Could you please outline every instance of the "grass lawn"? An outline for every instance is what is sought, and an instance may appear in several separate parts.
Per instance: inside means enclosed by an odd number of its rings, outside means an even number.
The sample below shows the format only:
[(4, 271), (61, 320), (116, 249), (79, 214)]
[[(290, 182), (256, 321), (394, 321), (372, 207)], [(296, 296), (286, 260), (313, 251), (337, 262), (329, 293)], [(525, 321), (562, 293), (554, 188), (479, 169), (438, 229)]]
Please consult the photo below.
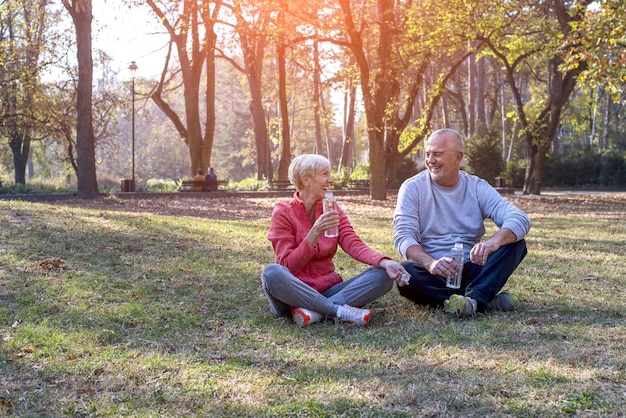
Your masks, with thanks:
[[(260, 271), (274, 257), (266, 235), (272, 206), (278, 199), (251, 198), (124, 200), (113, 197), (87, 201), (39, 203), (0, 200), (0, 416), (114, 416), (385, 417), (496, 417), (623, 416), (626, 406), (626, 194), (620, 194), (611, 205), (594, 205), (595, 198), (528, 197), (515, 200), (530, 214), (534, 225), (528, 237), (529, 253), (505, 288), (518, 298), (515, 312), (480, 315), (474, 319), (450, 320), (442, 312), (417, 306), (400, 297), (395, 289), (374, 304), (370, 327), (360, 328), (330, 320), (300, 329), (287, 319), (270, 316), (260, 285)], [(347, 197), (339, 200), (360, 235), (373, 247), (398, 259), (391, 243), (391, 219), (395, 201), (378, 202)], [(346, 279), (366, 268), (340, 253), (335, 264)]]

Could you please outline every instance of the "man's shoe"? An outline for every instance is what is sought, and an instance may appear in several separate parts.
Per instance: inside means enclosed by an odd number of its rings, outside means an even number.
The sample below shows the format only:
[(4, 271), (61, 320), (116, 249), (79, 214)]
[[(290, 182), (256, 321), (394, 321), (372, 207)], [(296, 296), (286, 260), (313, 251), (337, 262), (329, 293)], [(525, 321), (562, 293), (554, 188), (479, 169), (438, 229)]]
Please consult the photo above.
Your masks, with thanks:
[(501, 292), (495, 296), (493, 300), (487, 305), (486, 310), (490, 312), (497, 311), (509, 312), (514, 310), (514, 302), (512, 297), (509, 293), (505, 292)]
[(368, 309), (360, 309), (346, 304), (340, 307), (337, 312), (337, 316), (340, 320), (358, 325), (363, 327), (368, 325), (370, 318), (372, 312)]
[(448, 315), (456, 318), (461, 317), (466, 317), (475, 316), (477, 311), (477, 301), (469, 297), (453, 294), (448, 300), (444, 301), (444, 312)]
[(300, 327), (303, 327), (310, 324), (318, 322), (322, 319), (322, 315), (314, 311), (309, 310), (305, 308), (300, 307), (298, 308), (292, 308), (292, 316), (294, 323)]

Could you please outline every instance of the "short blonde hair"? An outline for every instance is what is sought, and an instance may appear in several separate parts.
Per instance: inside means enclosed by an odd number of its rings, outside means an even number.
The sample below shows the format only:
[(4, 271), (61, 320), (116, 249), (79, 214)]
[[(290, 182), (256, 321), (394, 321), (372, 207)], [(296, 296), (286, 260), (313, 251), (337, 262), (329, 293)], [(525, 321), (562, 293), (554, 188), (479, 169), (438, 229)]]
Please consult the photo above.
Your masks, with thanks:
[(330, 161), (322, 155), (314, 154), (303, 154), (294, 158), (290, 164), (288, 173), (290, 181), (294, 184), (297, 190), (301, 190), (303, 188), (302, 177), (306, 175), (312, 177), (316, 174), (319, 173), (325, 169), (330, 169), (331, 165)]

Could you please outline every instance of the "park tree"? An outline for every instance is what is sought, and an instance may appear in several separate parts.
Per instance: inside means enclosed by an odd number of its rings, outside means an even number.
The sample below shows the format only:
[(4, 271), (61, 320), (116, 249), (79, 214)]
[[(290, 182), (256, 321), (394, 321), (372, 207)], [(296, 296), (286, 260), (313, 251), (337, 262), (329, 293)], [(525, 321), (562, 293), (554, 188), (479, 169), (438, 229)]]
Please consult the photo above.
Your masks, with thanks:
[(15, 183), (26, 184), (26, 169), (33, 140), (40, 139), (45, 121), (43, 86), (41, 79), (41, 58), (45, 45), (48, 16), (46, 8), (47, 0), (32, 1), (13, 0), (0, 3), (0, 53), (2, 57), (0, 61), (0, 127), (2, 136), (7, 139), (12, 153)]
[[(582, 59), (568, 69), (564, 69), (561, 48), (572, 35), (572, 24), (581, 20), (586, 12), (586, 2), (579, 3), (560, 0), (553, 0), (545, 3), (529, 0), (522, 4), (505, 2), (500, 3), (497, 8), (485, 13), (486, 17), (478, 27), (479, 38), (488, 53), (500, 61), (504, 68), (505, 78), (513, 96), (515, 112), (520, 126), (520, 133), (526, 142), (528, 160), (523, 190), (524, 194), (540, 194), (542, 178), (546, 161), (546, 157), (556, 136), (561, 119), (562, 111), (575, 87), (578, 77), (587, 67), (586, 61)], [(526, 78), (519, 75), (523, 73), (533, 81), (527, 95), (523, 94), (519, 81)]]
[[(79, 168), (77, 152), (78, 145), (76, 132), (77, 112), (76, 106), (78, 77), (74, 66), (65, 69), (67, 77), (60, 77), (45, 83), (46, 114), (48, 115), (45, 132), (45, 136), (56, 142), (61, 143), (64, 150), (63, 161), (78, 175)], [(92, 111), (94, 138), (94, 147), (96, 154), (110, 156), (119, 152), (115, 143), (115, 138), (118, 112), (123, 105), (123, 97), (116, 79), (117, 74), (110, 68), (110, 57), (102, 51), (96, 51), (97, 68), (101, 72), (95, 75), (97, 79), (92, 92)], [(96, 162), (100, 173), (101, 167), (96, 157)]]
[(92, 46), (92, 0), (61, 0), (64, 6), (72, 18), (75, 29), (78, 66), (78, 81), (76, 99), (77, 116), (76, 129), (77, 169), (77, 192), (79, 197), (87, 199), (94, 198), (99, 194), (96, 177), (95, 140), (93, 124), (92, 104), (93, 94), (93, 69)]
[(288, 94), (287, 83), (287, 53), (289, 46), (288, 36), (291, 32), (287, 23), (292, 21), (287, 19), (288, 10), (290, 3), (286, 0), (279, 0), (278, 5), (276, 47), (277, 52), (276, 56), (278, 68), (278, 78), (279, 108), (281, 112), (281, 145), (277, 176), (279, 180), (288, 180), (288, 170), (291, 160), (291, 136), (289, 124)]
[(588, 83), (593, 87), (604, 84), (614, 100), (618, 101), (626, 83), (626, 8), (622, 0), (601, 0), (596, 7), (589, 9), (581, 18), (571, 22), (572, 31), (565, 43), (563, 50), (565, 56), (564, 69), (571, 70), (578, 67), (580, 62), (585, 62), (586, 66), (581, 74), (581, 81)]
[[(250, 99), (249, 109), (252, 117), (257, 161), (257, 179), (264, 179), (271, 180), (273, 176), (273, 170), (270, 151), (268, 128), (264, 108), (265, 97), (263, 93), (263, 71), (270, 30), (272, 9), (270, 3), (266, 1), (260, 1), (234, 0), (228, 7), (231, 13), (230, 24), (232, 28), (232, 39), (224, 39), (224, 47), (222, 47), (220, 56), (228, 61), (245, 76), (248, 84)], [(235, 56), (232, 48), (236, 46), (239, 50), (239, 57)]]
[[(583, 19), (572, 22), (572, 35), (567, 41), (563, 49), (565, 60), (563, 67), (570, 70), (578, 67), (580, 61), (585, 61), (587, 66), (580, 76), (581, 81), (591, 89), (593, 110), (590, 122), (591, 130), (588, 137), (591, 144), (595, 144), (596, 138), (599, 146), (603, 149), (608, 149), (611, 143), (618, 145), (619, 132), (624, 130), (620, 128), (620, 111), (625, 103), (626, 69), (626, 8), (622, 0), (603, 0), (598, 2), (598, 6), (588, 10)], [(602, 128), (596, 126), (596, 122), (600, 113), (602, 120)], [(611, 138), (611, 133), (617, 133)], [(626, 142), (622, 141), (624, 147)]]
[[(215, 49), (217, 38), (215, 27), (220, 16), (222, 5), (221, 1), (190, 2), (186, 1), (182, 2), (170, 0), (146, 0), (146, 3), (158, 18), (170, 37), (169, 50), (163, 68), (162, 74), (151, 96), (154, 101), (174, 125), (180, 137), (188, 145), (191, 164), (191, 175), (195, 174), (199, 169), (206, 170), (211, 163), (211, 157), (215, 128)], [(184, 96), (184, 110), (177, 110), (168, 102), (165, 93), (176, 79), (175, 74), (180, 74)], [(170, 72), (173, 51), (178, 61), (177, 71)], [(205, 88), (204, 98), (202, 102), (206, 105), (202, 116), (201, 93), (203, 84)], [(202, 84), (203, 73), (206, 78)]]
[[(288, 168), (291, 161), (291, 151), (294, 149), (326, 155), (332, 163), (339, 160), (340, 149), (334, 145), (332, 124), (331, 82), (337, 69), (345, 65), (343, 60), (350, 57), (341, 51), (336, 51), (331, 48), (327, 38), (330, 28), (323, 24), (328, 18), (329, 9), (324, 2), (294, 2), (280, 1), (273, 21), (271, 35), (268, 39), (268, 45), (276, 49), (276, 65), (278, 69), (278, 109), (280, 113), (280, 159), (278, 165), (278, 179), (286, 180)], [(290, 134), (295, 131), (294, 124), (300, 122), (300, 128), (305, 126), (297, 115), (305, 115), (312, 125), (314, 132), (299, 130), (300, 136), (308, 140), (309, 147), (295, 146)]]
[[(457, 10), (447, 2), (443, 5), (439, 2), (399, 3), (392, 0), (377, 0), (373, 2), (364, 2), (358, 6), (347, 0), (338, 0), (341, 11), (340, 21), (345, 35), (345, 40), (334, 40), (338, 44), (343, 45), (354, 54), (367, 122), (371, 179), (371, 197), (375, 199), (386, 199), (386, 182), (397, 183), (397, 168), (402, 158), (411, 153), (429, 131), (435, 108), (445, 90), (445, 85), (470, 54), (464, 46), (467, 38), (464, 34), (457, 36), (448, 10)], [(413, 111), (419, 94), (425, 92), (426, 99), (420, 116), (416, 119)], [(435, 72), (431, 84), (425, 84), (427, 71)], [(404, 130), (413, 125), (410, 135), (406, 135)], [(400, 150), (402, 134), (406, 137)]]
[(356, 120), (356, 105), (358, 78), (354, 69), (354, 62), (352, 57), (340, 74), (343, 81), (343, 110), (342, 133), (342, 146), (340, 163), (340, 167), (351, 169), (355, 168), (355, 155), (356, 149), (355, 145), (356, 139), (356, 132), (355, 128)]

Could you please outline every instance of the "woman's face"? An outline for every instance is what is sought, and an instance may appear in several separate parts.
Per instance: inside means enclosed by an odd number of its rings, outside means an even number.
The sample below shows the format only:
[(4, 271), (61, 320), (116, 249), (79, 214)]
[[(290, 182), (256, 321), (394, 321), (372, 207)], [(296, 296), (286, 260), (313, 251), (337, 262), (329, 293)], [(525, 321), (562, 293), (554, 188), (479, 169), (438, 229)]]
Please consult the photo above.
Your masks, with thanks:
[(331, 175), (331, 170), (329, 166), (317, 172), (312, 176), (307, 175), (304, 184), (304, 191), (313, 199), (317, 201), (323, 199), (325, 195), (325, 193), (333, 182), (334, 181)]

